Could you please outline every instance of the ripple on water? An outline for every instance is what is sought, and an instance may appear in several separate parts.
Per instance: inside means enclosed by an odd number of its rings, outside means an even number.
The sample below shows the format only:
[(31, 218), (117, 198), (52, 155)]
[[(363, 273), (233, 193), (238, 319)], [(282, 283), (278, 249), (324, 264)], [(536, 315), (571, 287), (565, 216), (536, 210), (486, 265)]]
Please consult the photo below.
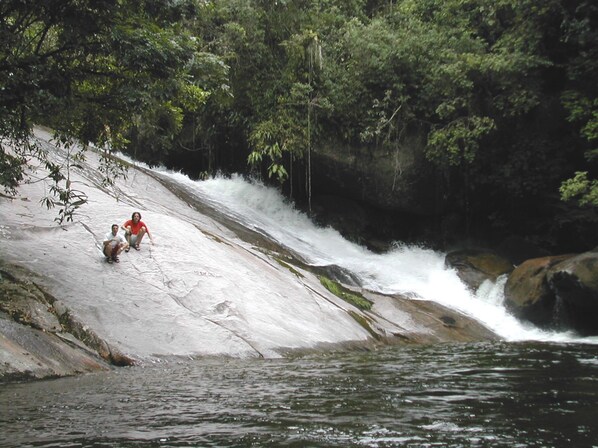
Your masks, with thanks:
[(245, 447), (255, 446), (324, 447), (365, 446), (369, 447), (478, 446), (506, 447), (569, 446), (590, 446), (598, 437), (596, 403), (598, 399), (598, 346), (509, 343), (484, 343), (480, 344), (446, 344), (412, 347), (391, 347), (375, 352), (340, 353), (279, 360), (201, 360), (184, 363), (164, 364), (148, 368), (127, 368), (107, 373), (49, 381), (0, 385), (0, 446), (99, 446), (144, 447), (192, 446)]

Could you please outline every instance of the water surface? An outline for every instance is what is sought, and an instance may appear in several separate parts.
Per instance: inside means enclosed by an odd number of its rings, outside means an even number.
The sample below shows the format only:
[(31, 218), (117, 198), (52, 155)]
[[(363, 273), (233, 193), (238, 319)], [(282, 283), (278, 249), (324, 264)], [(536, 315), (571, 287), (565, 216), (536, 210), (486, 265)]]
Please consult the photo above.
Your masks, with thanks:
[(188, 360), (61, 379), (0, 386), (0, 447), (244, 447), (267, 446), (302, 447), (425, 447), (439, 446), (538, 447), (598, 447), (598, 347), (594, 345), (494, 342), (490, 343), (387, 347), (379, 351), (327, 354), (281, 360)]

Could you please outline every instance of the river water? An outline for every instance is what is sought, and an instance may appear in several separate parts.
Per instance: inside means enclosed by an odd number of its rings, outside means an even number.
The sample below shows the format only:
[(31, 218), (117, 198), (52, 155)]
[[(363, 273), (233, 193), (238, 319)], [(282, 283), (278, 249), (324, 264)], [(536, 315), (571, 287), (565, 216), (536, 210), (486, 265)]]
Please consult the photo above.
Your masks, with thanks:
[(149, 367), (136, 367), (70, 378), (0, 386), (0, 427), (3, 447), (356, 447), (598, 447), (598, 345), (494, 342), (490, 343), (389, 347), (378, 351), (326, 354), (280, 360), (200, 360), (163, 363)]
[(444, 267), (444, 254), (424, 248), (399, 245), (385, 254), (375, 254), (345, 240), (335, 230), (316, 228), (306, 216), (293, 209), (275, 190), (238, 178), (193, 182), (177, 173), (161, 173), (203, 202), (214, 206), (240, 223), (271, 238), (313, 265), (335, 265), (344, 269), (364, 287), (384, 293), (401, 293), (438, 302), (469, 314), (505, 339), (500, 342), (389, 347), (371, 352), (341, 352), (274, 360), (186, 359), (55, 380), (0, 385), (0, 447), (373, 447), (598, 447), (598, 338), (581, 338), (571, 333), (544, 332), (516, 320), (504, 310), (502, 290), (505, 279), (483, 285), (476, 293), (469, 292), (453, 271)]

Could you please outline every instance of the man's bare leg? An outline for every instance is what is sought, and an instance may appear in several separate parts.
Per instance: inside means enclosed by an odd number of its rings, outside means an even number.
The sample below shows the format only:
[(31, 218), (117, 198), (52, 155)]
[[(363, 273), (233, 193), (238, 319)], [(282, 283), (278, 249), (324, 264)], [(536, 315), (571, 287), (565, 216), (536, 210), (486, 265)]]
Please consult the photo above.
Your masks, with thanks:
[(143, 238), (146, 233), (145, 227), (142, 227), (136, 236), (135, 243), (135, 247), (138, 251), (141, 242)]

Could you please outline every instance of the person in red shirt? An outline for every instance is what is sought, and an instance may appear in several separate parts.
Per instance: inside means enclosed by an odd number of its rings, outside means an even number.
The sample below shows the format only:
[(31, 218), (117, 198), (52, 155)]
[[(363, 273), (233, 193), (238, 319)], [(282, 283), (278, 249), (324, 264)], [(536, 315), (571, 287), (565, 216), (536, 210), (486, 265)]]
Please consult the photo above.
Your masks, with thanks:
[(128, 253), (129, 247), (133, 247), (138, 251), (141, 242), (146, 233), (147, 233), (151, 241), (153, 242), (152, 236), (147, 226), (141, 219), (141, 214), (138, 212), (134, 212), (132, 215), (130, 220), (128, 220), (121, 226), (124, 231), (125, 229), (125, 236), (127, 241), (130, 246), (125, 249)]

